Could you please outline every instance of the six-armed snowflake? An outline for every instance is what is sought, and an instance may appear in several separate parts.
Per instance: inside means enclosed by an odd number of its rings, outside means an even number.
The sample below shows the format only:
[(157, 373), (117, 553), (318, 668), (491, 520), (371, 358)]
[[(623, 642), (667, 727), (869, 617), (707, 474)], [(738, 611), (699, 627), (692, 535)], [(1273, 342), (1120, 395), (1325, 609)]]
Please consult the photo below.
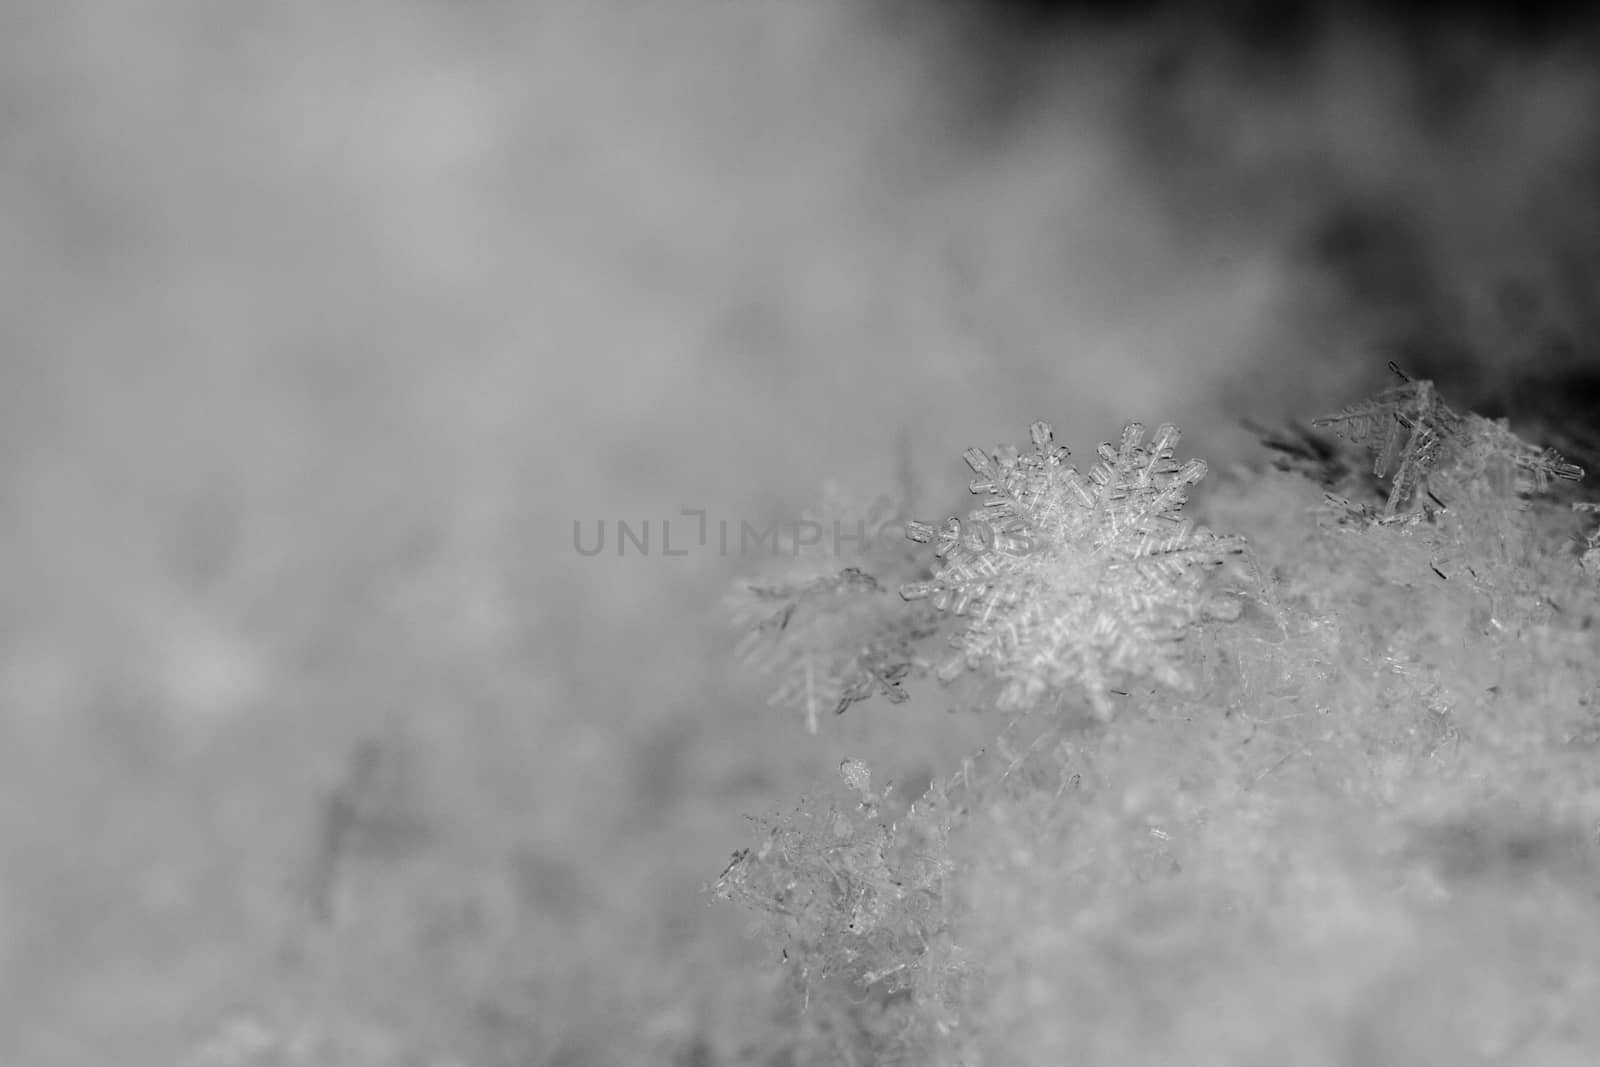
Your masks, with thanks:
[(1181, 433), (1164, 423), (1147, 445), (1142, 424), (1128, 423), (1118, 446), (1100, 445), (1099, 461), (1086, 477), (1067, 463), (1069, 449), (1054, 444), (1050, 425), (1038, 421), (1031, 426), (1032, 453), (1005, 446), (991, 454), (972, 447), (963, 456), (977, 476), (969, 490), (988, 499), (964, 520), (952, 517), (937, 528), (921, 521), (906, 524), (909, 539), (934, 545), (939, 564), (930, 579), (901, 587), (906, 600), (928, 599), (939, 609), (967, 620), (939, 677), (949, 681), (968, 668), (985, 668), (1002, 682), (1001, 707), (1022, 708), (1074, 682), (1083, 687), (1099, 719), (1111, 718), (1111, 686), (1121, 677), (1146, 677), (1185, 690), (1190, 682), (1182, 669), (1181, 641), (1202, 617), (1237, 615), (1238, 604), (1207, 595), (1206, 574), (1245, 550), (1244, 539), (1219, 536), (1183, 517), (1188, 490), (1206, 475), (1206, 463), (1195, 458), (1181, 464), (1173, 457)]

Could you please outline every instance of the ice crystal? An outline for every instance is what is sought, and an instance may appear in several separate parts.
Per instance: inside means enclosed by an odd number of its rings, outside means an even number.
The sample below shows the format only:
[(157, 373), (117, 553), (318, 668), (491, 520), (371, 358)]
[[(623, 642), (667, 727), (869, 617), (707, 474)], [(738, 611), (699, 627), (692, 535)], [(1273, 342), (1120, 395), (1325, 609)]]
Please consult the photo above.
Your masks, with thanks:
[[(869, 1000), (884, 1006), (891, 998), (913, 998), (938, 1018), (957, 1001), (968, 969), (952, 942), (951, 927), (962, 901), (945, 890), (953, 869), (948, 840), (962, 816), (937, 787), (889, 820), (872, 804), (850, 811), (832, 800), (808, 799), (786, 817), (756, 820), (766, 830), (758, 847), (738, 849), (711, 890), (718, 899), (739, 903), (756, 914), (758, 924), (779, 947), (795, 992), (808, 1011), (825, 1016), (841, 1008), (858, 1011)], [(884, 1048), (918, 1044), (898, 1021), (882, 1037)], [(914, 1055), (905, 1062), (933, 1062), (925, 1055)], [(871, 1062), (887, 1062), (880, 1052)]]
[[(1441, 401), (1431, 381), (1412, 378), (1392, 362), (1388, 365), (1401, 383), (1334, 414), (1314, 419), (1311, 425), (1368, 449), (1374, 457), (1372, 472), (1380, 478), (1390, 476), (1390, 491), (1379, 518), (1388, 522), (1420, 508), (1424, 495), (1445, 506), (1463, 499), (1519, 499), (1548, 490), (1552, 478), (1570, 481), (1580, 480), (1585, 472), (1553, 450), (1529, 444), (1510, 430), (1506, 420), (1490, 420), (1472, 413), (1458, 414)], [(1446, 499), (1432, 493), (1435, 486)]]
[(902, 506), (890, 497), (879, 498), (864, 514), (836, 491), (829, 491), (820, 505), (808, 512), (805, 522), (826, 530), (841, 522), (861, 550), (851, 555), (857, 565), (841, 567), (837, 547), (825, 538), (805, 544), (779, 545), (787, 559), (778, 580), (743, 582), (727, 599), (727, 609), (742, 634), (738, 657), (772, 684), (768, 699), (771, 706), (800, 711), (808, 731), (816, 734), (822, 713), (841, 714), (852, 705), (880, 694), (896, 704), (908, 698), (902, 684), (921, 666), (914, 646), (935, 631), (938, 622), (931, 611), (911, 612), (889, 593), (896, 583), (916, 573), (917, 563), (904, 549)]
[(862, 798), (863, 804), (869, 803), (872, 797), (870, 768), (865, 762), (857, 758), (848, 757), (840, 762), (840, 773), (842, 778), (849, 787)]
[(1073, 683), (1083, 687), (1098, 718), (1111, 718), (1110, 691), (1119, 677), (1148, 677), (1178, 689), (1191, 687), (1182, 666), (1181, 643), (1190, 627), (1208, 614), (1205, 575), (1246, 548), (1242, 539), (1219, 536), (1182, 515), (1189, 490), (1207, 474), (1204, 461), (1174, 459), (1180, 432), (1166, 423), (1147, 444), (1141, 423), (1128, 423), (1117, 446), (1100, 445), (1098, 462), (1085, 477), (1067, 462), (1070, 450), (1055, 444), (1049, 424), (1037, 421), (1030, 429), (1033, 451), (1024, 454), (1009, 445), (989, 454), (972, 447), (963, 457), (976, 475), (968, 488), (986, 501), (964, 519), (948, 518), (941, 526), (909, 522), (906, 535), (916, 542), (934, 544), (939, 565), (930, 579), (901, 587), (906, 600), (929, 600), (939, 611), (963, 617), (966, 627), (954, 637), (954, 653), (938, 671), (949, 681), (967, 669), (986, 669), (1002, 682), (1001, 707), (1022, 708)]
[[(1600, 580), (1600, 526), (1597, 526), (1585, 536), (1585, 550), (1580, 559), (1580, 566), (1585, 573)], [(1572, 505), (1573, 510), (1583, 513), (1600, 515), (1600, 502), (1579, 502)]]

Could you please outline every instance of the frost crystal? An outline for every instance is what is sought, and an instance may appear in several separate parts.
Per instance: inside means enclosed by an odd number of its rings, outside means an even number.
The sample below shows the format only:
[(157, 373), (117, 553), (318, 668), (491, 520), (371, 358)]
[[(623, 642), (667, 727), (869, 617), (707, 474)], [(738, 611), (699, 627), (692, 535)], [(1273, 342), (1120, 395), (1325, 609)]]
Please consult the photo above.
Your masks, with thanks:
[(1118, 676), (1146, 676), (1178, 689), (1190, 688), (1181, 663), (1181, 642), (1188, 629), (1206, 615), (1205, 576), (1245, 547), (1243, 539), (1218, 536), (1182, 516), (1189, 489), (1206, 475), (1206, 465), (1197, 458), (1180, 464), (1173, 456), (1181, 435), (1175, 426), (1162, 424), (1147, 445), (1142, 424), (1128, 423), (1117, 446), (1099, 446), (1099, 461), (1086, 477), (1067, 463), (1068, 449), (1054, 444), (1050, 425), (1038, 421), (1030, 427), (1031, 453), (1004, 446), (991, 455), (972, 447), (963, 456), (976, 476), (968, 488), (988, 500), (964, 520), (950, 517), (941, 525), (908, 523), (908, 538), (933, 545), (939, 564), (930, 580), (903, 585), (900, 593), (908, 600), (927, 599), (941, 611), (964, 617), (967, 627), (954, 638), (955, 652), (938, 673), (949, 681), (966, 669), (986, 668), (1005, 684), (999, 702), (1007, 708), (1025, 707), (1075, 681), (1085, 690), (1098, 718), (1112, 717), (1109, 693)]

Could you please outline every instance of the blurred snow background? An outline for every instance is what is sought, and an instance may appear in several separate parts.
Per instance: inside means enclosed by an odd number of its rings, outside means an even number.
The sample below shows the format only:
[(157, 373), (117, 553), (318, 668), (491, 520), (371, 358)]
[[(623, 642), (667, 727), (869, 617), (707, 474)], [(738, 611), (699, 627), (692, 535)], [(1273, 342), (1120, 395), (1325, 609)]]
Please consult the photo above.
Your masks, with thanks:
[[(1225, 21), (899, 0), (725, 0), (219, 5), (165, 0), (147, 4), (0, 5), (0, 507), (0, 770), (7, 796), (0, 891), (0, 1059), (19, 1064), (171, 1063), (181, 1039), (233, 1005), (304, 999), (473, 1062), (621, 1061), (737, 1015), (754, 949), (696, 894), (747, 830), (741, 815), (787, 804), (850, 747), (934, 762), (951, 744), (896, 709), (861, 708), (812, 741), (728, 678), (712, 606), (724, 582), (756, 563), (713, 553), (578, 556), (572, 523), (673, 520), (686, 508), (737, 521), (795, 514), (830, 477), (865, 495), (889, 486), (902, 440), (925, 484), (959, 493), (961, 448), (1015, 439), (1040, 416), (1080, 455), (1132, 418), (1184, 426), (1188, 450), (1220, 465), (1254, 455), (1236, 416), (1266, 421), (1336, 409), (1400, 362), (1488, 415), (1594, 400), (1600, 149), (1592, 31), (1564, 20), (1515, 25), (1478, 13), (1259, 16), (1247, 5)], [(468, 883), (483, 934), (447, 966), (393, 948), (383, 927), (328, 930), (302, 915), (307, 874), (353, 751), (373, 737), (416, 758), (402, 789), (427, 816), (420, 842), (369, 857), (413, 902), (434, 877)]]

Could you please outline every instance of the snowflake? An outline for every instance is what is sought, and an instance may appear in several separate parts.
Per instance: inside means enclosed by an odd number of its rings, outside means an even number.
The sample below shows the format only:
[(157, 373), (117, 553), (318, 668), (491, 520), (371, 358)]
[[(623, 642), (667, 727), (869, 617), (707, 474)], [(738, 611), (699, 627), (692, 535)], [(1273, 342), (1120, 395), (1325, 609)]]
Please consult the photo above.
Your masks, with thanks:
[(1118, 446), (1101, 445), (1098, 464), (1085, 477), (1067, 463), (1069, 449), (1054, 445), (1050, 425), (1038, 421), (1031, 426), (1032, 453), (1005, 446), (990, 455), (973, 447), (963, 457), (977, 476), (969, 491), (989, 499), (965, 519), (949, 518), (938, 528), (923, 522), (907, 523), (907, 536), (918, 543), (934, 543), (939, 565), (930, 580), (903, 585), (900, 593), (908, 600), (924, 600), (967, 621), (939, 675), (946, 682), (968, 669), (987, 669), (1004, 684), (1000, 706), (1021, 709), (1074, 682), (1083, 688), (1100, 720), (1112, 717), (1109, 695), (1117, 676), (1147, 676), (1176, 689), (1191, 688), (1180, 658), (1184, 634), (1203, 617), (1227, 617), (1227, 607), (1206, 593), (1206, 574), (1245, 550), (1243, 539), (1219, 536), (1182, 516), (1189, 489), (1206, 475), (1206, 464), (1197, 458), (1181, 464), (1173, 456), (1181, 435), (1174, 425), (1162, 425), (1147, 445), (1142, 424), (1128, 423)]

